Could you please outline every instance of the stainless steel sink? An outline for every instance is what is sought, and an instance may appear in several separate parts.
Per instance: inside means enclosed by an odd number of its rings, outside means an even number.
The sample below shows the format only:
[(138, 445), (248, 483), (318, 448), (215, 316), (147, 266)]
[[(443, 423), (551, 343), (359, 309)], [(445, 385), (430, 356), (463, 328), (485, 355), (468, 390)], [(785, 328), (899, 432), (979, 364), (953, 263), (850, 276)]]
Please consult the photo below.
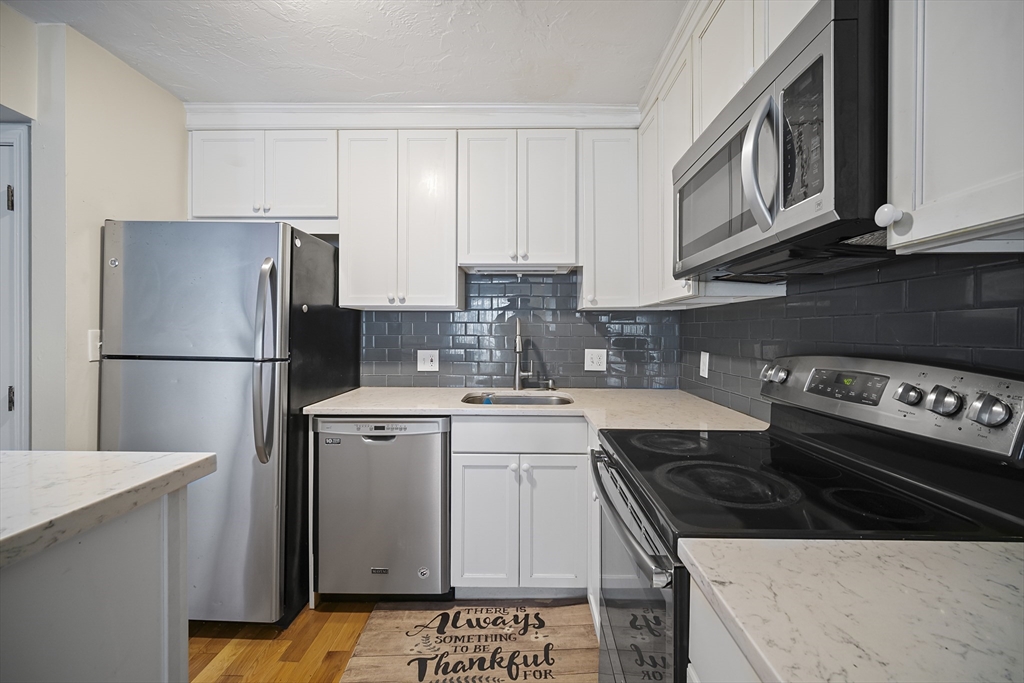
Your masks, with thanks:
[(462, 403), (489, 405), (524, 405), (543, 406), (566, 405), (574, 402), (571, 396), (548, 392), (527, 393), (474, 392), (465, 395), (462, 399)]

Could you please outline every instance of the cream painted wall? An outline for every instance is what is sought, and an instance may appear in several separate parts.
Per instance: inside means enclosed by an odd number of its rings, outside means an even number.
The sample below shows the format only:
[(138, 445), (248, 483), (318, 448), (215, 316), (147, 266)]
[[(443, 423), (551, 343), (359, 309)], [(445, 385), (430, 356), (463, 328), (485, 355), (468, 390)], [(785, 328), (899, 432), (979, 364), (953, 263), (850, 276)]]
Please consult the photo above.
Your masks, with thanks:
[(32, 119), (37, 118), (38, 48), (37, 26), (25, 17), (5, 4), (0, 2), (0, 104)]
[(91, 449), (97, 446), (98, 404), (98, 363), (87, 361), (88, 329), (99, 329), (99, 296), (101, 273), (101, 227), (105, 219), (142, 220), (178, 220), (187, 218), (187, 169), (188, 147), (184, 106), (179, 100), (76, 31), (68, 27), (66, 47), (66, 164), (67, 171), (66, 294), (66, 449)]

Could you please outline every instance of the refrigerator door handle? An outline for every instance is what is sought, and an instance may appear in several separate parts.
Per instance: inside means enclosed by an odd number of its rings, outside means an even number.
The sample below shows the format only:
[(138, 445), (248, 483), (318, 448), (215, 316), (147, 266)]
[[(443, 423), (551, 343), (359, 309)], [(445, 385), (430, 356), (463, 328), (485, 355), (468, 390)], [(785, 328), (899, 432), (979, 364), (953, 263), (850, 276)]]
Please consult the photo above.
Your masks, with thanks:
[[(267, 293), (272, 288), (276, 289), (276, 266), (273, 258), (267, 257), (261, 266), (257, 290), (257, 298), (254, 325), (254, 360), (261, 360), (266, 359), (265, 336)], [(276, 330), (276, 301), (271, 293), (272, 325)], [(276, 358), (277, 349), (274, 349), (274, 357)]]
[[(269, 462), (273, 446), (273, 440), (274, 426), (272, 421), (268, 432), (265, 427), (263, 407), (263, 369), (265, 364), (257, 361), (253, 363), (252, 379), (253, 421), (253, 432), (256, 454), (260, 462), (264, 464)], [(274, 405), (273, 393), (275, 389), (272, 379), (271, 390), (271, 411), (275, 410)]]

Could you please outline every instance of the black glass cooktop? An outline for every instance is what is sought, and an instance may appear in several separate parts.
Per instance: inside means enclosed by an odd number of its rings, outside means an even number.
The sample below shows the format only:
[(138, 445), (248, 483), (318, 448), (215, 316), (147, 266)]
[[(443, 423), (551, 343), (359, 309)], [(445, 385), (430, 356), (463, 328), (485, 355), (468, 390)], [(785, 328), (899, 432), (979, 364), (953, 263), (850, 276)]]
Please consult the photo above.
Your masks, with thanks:
[(919, 495), (914, 486), (900, 486), (899, 477), (876, 476), (874, 471), (857, 471), (848, 464), (781, 437), (781, 432), (604, 430), (600, 434), (615, 468), (669, 543), (680, 537), (972, 539), (1009, 539), (1021, 536), (1022, 529), (1010, 522), (979, 511), (957, 499)]

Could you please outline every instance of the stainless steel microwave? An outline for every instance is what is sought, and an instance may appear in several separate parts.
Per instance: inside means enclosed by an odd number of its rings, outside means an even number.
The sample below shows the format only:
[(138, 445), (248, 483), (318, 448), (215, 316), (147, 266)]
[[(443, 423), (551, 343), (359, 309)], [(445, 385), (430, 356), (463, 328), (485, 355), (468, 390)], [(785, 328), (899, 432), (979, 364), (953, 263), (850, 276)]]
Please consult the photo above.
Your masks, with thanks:
[(775, 283), (792, 275), (831, 272), (889, 257), (884, 234), (873, 222), (874, 211), (886, 201), (888, 70), (888, 2), (876, 0), (820, 0), (674, 166), (675, 278), (702, 275), (706, 278)]

